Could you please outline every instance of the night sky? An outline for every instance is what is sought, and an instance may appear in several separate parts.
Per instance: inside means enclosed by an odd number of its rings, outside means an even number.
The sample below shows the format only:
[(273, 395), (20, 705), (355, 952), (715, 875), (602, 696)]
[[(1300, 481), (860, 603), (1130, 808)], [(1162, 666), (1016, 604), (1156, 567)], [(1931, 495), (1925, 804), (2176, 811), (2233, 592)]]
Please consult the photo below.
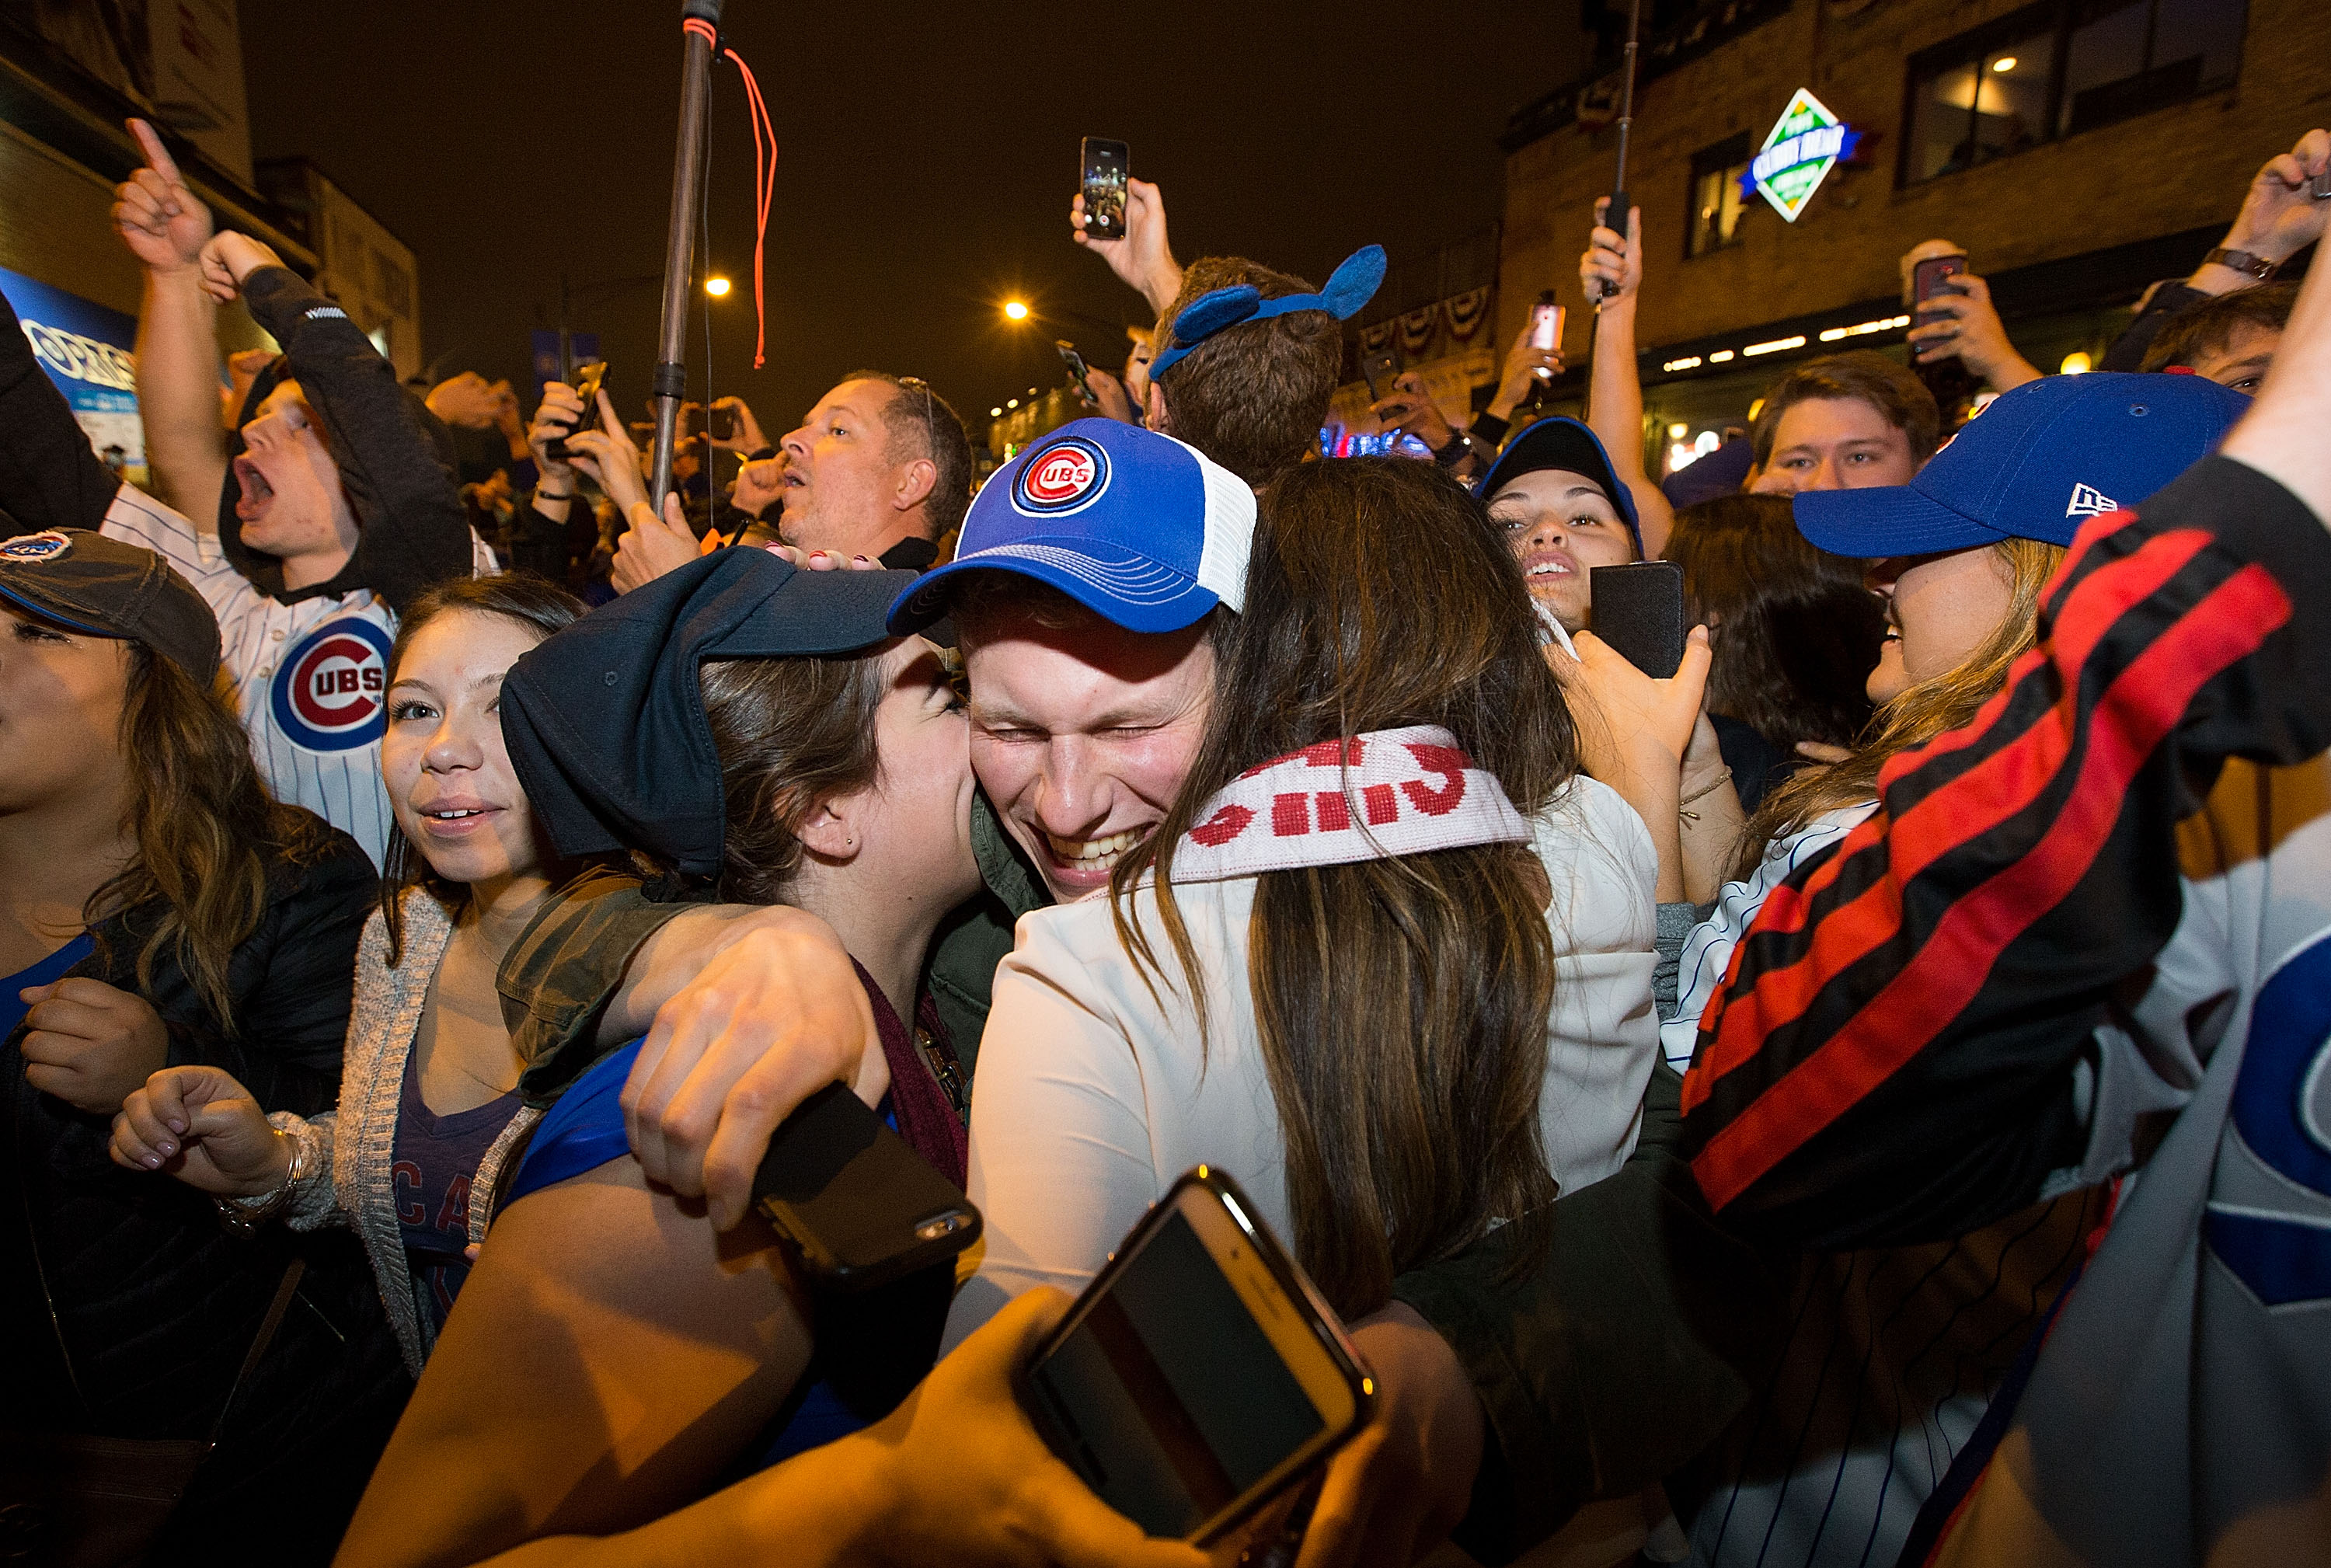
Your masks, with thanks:
[[(1125, 346), (1095, 323), (1147, 322), (1137, 298), (1067, 236), (1081, 135), (1127, 140), (1133, 175), (1163, 185), (1176, 255), (1237, 252), (1319, 280), (1346, 252), (1371, 240), (1415, 258), (1498, 218), (1501, 156), (1493, 140), (1509, 109), (1583, 70), (1573, 5), (795, 5), (728, 0), (728, 39), (760, 77), (782, 149), (767, 245), (768, 365), (751, 370), (752, 147), (741, 82), (727, 64), (716, 71), (711, 106), (711, 262), (738, 286), (712, 309), (714, 394), (744, 395), (774, 439), (843, 374), (863, 366), (928, 377), (980, 434), (988, 407), (1061, 375), (1051, 339), (1067, 336), (1111, 366)], [(528, 331), (556, 325), (560, 271), (576, 286), (661, 272), (677, 112), (681, 36), (677, 3), (317, 5), (314, 0), (242, 0), (248, 90), (256, 156), (305, 155), (417, 252), (423, 345), (439, 377), (464, 368), (510, 378), (531, 410)], [(653, 355), (657, 290), (650, 284), (602, 292), (572, 322), (601, 332), (620, 406), (637, 418)], [(1010, 327), (997, 307), (1016, 294), (1052, 318)], [(687, 353), (693, 396), (706, 385), (701, 314)]]

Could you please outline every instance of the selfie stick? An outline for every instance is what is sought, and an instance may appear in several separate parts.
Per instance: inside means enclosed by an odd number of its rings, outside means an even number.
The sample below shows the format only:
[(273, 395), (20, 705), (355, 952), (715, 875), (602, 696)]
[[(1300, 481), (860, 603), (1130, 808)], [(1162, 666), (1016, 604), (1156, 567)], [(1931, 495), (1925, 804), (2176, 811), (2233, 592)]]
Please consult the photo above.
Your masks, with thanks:
[[(1622, 252), (1628, 233), (1631, 204), (1626, 187), (1626, 171), (1636, 71), (1641, 0), (1632, 0), (1624, 57), (1622, 96), (1619, 119), (1615, 185), (1605, 211), (1602, 225), (1614, 231), (1621, 238)], [(1602, 297), (1607, 299), (1616, 292), (1615, 285), (1607, 285)]]
[(655, 432), (649, 499), (659, 517), (671, 487), (679, 414), (686, 385), (682, 347), (692, 290), (694, 222), (702, 192), (704, 130), (709, 82), (723, 0), (683, 0), (684, 57), (675, 170), (663, 280), (661, 320), (652, 382)]

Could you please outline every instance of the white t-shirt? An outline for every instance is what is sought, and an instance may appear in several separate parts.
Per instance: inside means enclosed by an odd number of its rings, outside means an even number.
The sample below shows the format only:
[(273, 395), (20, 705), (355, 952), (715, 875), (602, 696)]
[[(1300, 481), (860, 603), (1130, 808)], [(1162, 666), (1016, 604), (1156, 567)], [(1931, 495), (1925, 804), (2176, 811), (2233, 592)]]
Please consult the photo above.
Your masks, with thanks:
[[(255, 588), (227, 559), (215, 535), (202, 533), (174, 509), (125, 482), (117, 493), (100, 530), (105, 536), (156, 551), (203, 594), (219, 622), (224, 664), (260, 774), (276, 799), (307, 807), (354, 837), (378, 867), (393, 821), (381, 774), (380, 741), (385, 727), (385, 690), (388, 655), (398, 623), (395, 611), (369, 589), (282, 603)], [(491, 554), (472, 531), (473, 570), (481, 576), (498, 570)]]
[[(985, 1253), (976, 1275), (956, 1297), (946, 1344), (956, 1344), (1024, 1289), (1045, 1282), (1075, 1292), (1095, 1275), (1127, 1232), (1182, 1174), (1203, 1161), (1229, 1173), (1284, 1242), (1291, 1243), (1281, 1126), (1267, 1077), (1247, 975), (1247, 938), (1256, 879), (1179, 885), (1175, 895), (1207, 975), (1208, 1042), (1205, 1051), (1152, 894), (1137, 893), (1132, 912), (1152, 936), (1173, 984), (1159, 982), (1162, 1007), (1119, 943), (1106, 897), (1032, 912), (1019, 920), (1016, 948), (998, 967), (973, 1100), (968, 1188), (985, 1220)], [(1642, 822), (1613, 789), (1582, 776), (1532, 825), (1554, 892), (1547, 917), (1559, 960), (1539, 1120), (1548, 1166), (1564, 1193), (1615, 1173), (1632, 1150), (1659, 1039), (1651, 991), (1657, 853)]]

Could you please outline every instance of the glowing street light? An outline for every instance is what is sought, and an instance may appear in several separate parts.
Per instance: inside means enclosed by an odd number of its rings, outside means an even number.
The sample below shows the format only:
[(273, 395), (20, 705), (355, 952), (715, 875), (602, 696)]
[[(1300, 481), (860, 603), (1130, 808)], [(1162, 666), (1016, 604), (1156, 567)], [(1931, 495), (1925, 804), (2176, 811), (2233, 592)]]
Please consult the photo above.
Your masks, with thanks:
[(1004, 411), (1001, 404), (991, 408), (991, 417), (1001, 417)]
[(1010, 320), (1018, 321), (1026, 319), (1030, 314), (1030, 308), (1023, 301), (1013, 299), (1006, 302), (1003, 308), (1004, 313)]
[(1019, 406), (1019, 400), (1015, 398), (1007, 401), (1005, 407), (1015, 409)]
[(716, 298), (725, 297), (730, 290), (732, 286), (730, 280), (724, 276), (713, 275), (707, 278), (703, 286), (708, 295)]
[(2017, 56), (2002, 56), (1993, 62), (1992, 68), (1994, 73), (2005, 73), (2012, 72), (2019, 62)]

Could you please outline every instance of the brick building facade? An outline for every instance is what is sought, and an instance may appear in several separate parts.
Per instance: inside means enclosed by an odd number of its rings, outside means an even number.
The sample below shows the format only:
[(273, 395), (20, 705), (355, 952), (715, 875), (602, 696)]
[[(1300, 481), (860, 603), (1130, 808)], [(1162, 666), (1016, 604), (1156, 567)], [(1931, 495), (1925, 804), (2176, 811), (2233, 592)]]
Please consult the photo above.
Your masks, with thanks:
[[(2044, 371), (2110, 341), (2147, 282), (2189, 272), (2232, 217), (2258, 166), (2331, 117), (2331, 6), (2305, 0), (1727, 0), (1646, 42), (1627, 182), (1644, 215), (1645, 278), (1639, 318), (1650, 445), (1660, 452), (1675, 424), (1691, 433), (1742, 420), (1758, 392), (1789, 363), (1849, 346), (1903, 353), (1900, 326), (1839, 336), (1902, 314), (1898, 258), (1923, 240), (1955, 240), (1987, 280), (2016, 345)], [(1571, 308), (1564, 347), (1572, 369), (1553, 390), (1557, 408), (1581, 397), (1591, 321), (1575, 272), (1596, 198), (1611, 188), (1615, 147), (1607, 78), (1574, 83), (1518, 110), (1509, 122), (1495, 341), (1510, 342), (1537, 290), (1551, 286)], [(1861, 136), (1857, 156), (1833, 168), (1793, 223), (1752, 194), (1726, 236), (1722, 185), (1758, 148), (1797, 89), (1808, 90)]]

